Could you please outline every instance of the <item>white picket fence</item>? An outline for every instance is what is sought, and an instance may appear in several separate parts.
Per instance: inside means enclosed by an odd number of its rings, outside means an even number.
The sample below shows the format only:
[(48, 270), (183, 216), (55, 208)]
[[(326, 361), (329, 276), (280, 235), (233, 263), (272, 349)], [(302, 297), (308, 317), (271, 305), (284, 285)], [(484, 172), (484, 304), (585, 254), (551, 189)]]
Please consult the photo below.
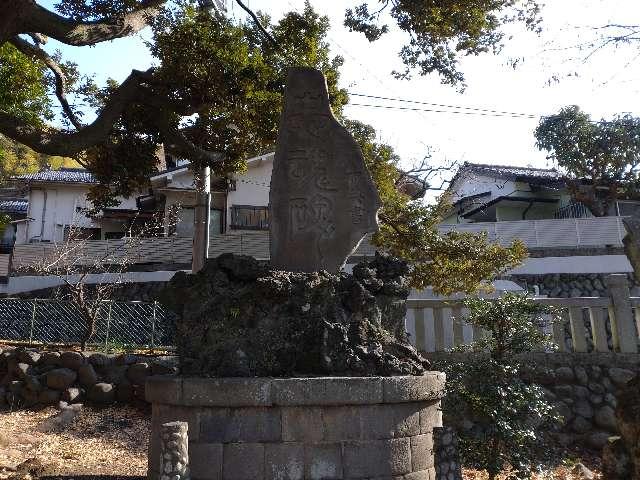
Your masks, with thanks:
[[(640, 297), (630, 297), (626, 274), (613, 274), (606, 279), (610, 292), (610, 297), (553, 298), (534, 298), (538, 303), (557, 307), (560, 311), (560, 318), (556, 319), (549, 318), (548, 333), (551, 334), (560, 352), (601, 352), (638, 353), (638, 345), (640, 322)], [(426, 352), (442, 352), (451, 350), (455, 346), (470, 343), (488, 334), (464, 322), (466, 312), (462, 300), (422, 299), (410, 299), (407, 303), (408, 307), (406, 325), (411, 341), (418, 350)], [(567, 346), (565, 325), (570, 326), (571, 346)], [(611, 331), (612, 349), (609, 348), (607, 325)], [(587, 316), (590, 329), (585, 326), (585, 314)]]
[(622, 246), (622, 240), (626, 232), (621, 217), (599, 217), (595, 218), (578, 218), (485, 222), (462, 224), (442, 225), (438, 228), (440, 232), (455, 231), (477, 233), (486, 232), (489, 240), (504, 245), (509, 245), (516, 239), (521, 240), (528, 248), (558, 248), (565, 247), (572, 248), (583, 247)]

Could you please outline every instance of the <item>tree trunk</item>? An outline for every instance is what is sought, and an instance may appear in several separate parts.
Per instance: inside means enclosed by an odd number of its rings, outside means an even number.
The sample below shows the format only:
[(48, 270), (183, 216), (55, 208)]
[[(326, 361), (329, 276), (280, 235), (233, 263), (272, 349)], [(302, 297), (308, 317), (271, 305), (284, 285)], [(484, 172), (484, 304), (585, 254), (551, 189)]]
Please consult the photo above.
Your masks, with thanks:
[(196, 203), (194, 213), (194, 229), (192, 259), (192, 272), (195, 273), (202, 269), (208, 257), (209, 237), (210, 213), (211, 194), (210, 189), (210, 167), (203, 167), (198, 174), (198, 179), (196, 185)]

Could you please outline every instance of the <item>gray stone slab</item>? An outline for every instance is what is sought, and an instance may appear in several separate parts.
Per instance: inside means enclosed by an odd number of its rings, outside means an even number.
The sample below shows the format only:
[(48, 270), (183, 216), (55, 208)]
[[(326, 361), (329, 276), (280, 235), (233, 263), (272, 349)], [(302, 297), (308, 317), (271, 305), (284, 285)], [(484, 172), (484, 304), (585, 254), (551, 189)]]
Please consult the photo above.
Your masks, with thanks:
[(426, 402), (422, 404), (422, 408), (420, 412), (420, 424), (421, 434), (432, 433), (433, 427), (442, 427), (442, 409), (439, 401), (431, 402), (430, 403)]
[(298, 441), (307, 442), (321, 442), (323, 439), (323, 430), (322, 407), (282, 407), (281, 411), (282, 431), (282, 439), (286, 442), (294, 442)]
[(302, 443), (282, 443), (280, 444), (267, 444), (265, 447), (265, 478), (269, 479), (286, 480), (304, 480), (304, 447)]
[(323, 408), (322, 414), (323, 426), (323, 437), (325, 441), (356, 440), (362, 438), (361, 413), (363, 406), (328, 406)]
[(223, 478), (226, 480), (260, 480), (264, 479), (264, 444), (258, 443), (234, 443), (223, 445)]
[(183, 378), (183, 401), (184, 405), (199, 406), (241, 407), (258, 406), (271, 406), (270, 389), (271, 379), (263, 378)]
[(418, 471), (426, 470), (434, 466), (433, 462), (434, 458), (433, 445), (433, 438), (432, 434), (424, 434), (411, 437), (410, 439), (411, 447), (411, 452), (412, 470), (417, 472)]
[(213, 443), (252, 442), (279, 442), (282, 438), (282, 431), (280, 410), (276, 408), (258, 407), (250, 407), (246, 408), (211, 408), (202, 412), (200, 423), (200, 441)]
[(222, 480), (223, 448), (222, 444), (203, 443), (190, 443), (189, 447), (190, 467), (191, 475), (194, 480)]
[(325, 270), (337, 272), (367, 233), (377, 231), (377, 211), (381, 204), (376, 188), (366, 167), (360, 148), (344, 126), (340, 125), (331, 112), (325, 78), (320, 71), (309, 68), (291, 68), (287, 80), (284, 109), (281, 117), (270, 190), (271, 265), (277, 269), (310, 272)]
[(147, 402), (157, 404), (182, 405), (182, 377), (160, 375), (148, 377), (145, 384), (145, 398)]
[(382, 381), (381, 377), (322, 377), (315, 378), (274, 379), (272, 385), (272, 400), (274, 405), (289, 406), (316, 405), (357, 405), (383, 403)]
[(399, 439), (364, 441), (343, 442), (345, 478), (360, 478), (379, 477), (385, 475), (402, 475), (411, 472), (411, 450), (409, 437)]
[(425, 400), (433, 400), (442, 398), (444, 394), (445, 378), (445, 374), (441, 372), (429, 372), (421, 376), (409, 376), (387, 377), (383, 377), (383, 398), (385, 403), (390, 403), (411, 402)]
[(305, 445), (304, 449), (305, 467), (305, 479), (312, 480), (339, 479), (343, 479), (343, 470), (342, 447), (340, 443), (323, 443), (317, 444)]
[(423, 406), (419, 403), (401, 403), (399, 404), (388, 404), (376, 405), (368, 407), (361, 407), (361, 425), (362, 439), (368, 440), (407, 437), (420, 434), (420, 413)]

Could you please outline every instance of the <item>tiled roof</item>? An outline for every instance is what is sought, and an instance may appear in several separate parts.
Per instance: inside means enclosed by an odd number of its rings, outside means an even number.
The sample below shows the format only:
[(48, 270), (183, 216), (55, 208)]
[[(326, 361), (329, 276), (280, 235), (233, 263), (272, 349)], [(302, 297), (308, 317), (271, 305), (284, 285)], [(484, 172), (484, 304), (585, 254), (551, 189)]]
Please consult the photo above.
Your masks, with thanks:
[(11, 213), (23, 213), (27, 212), (28, 206), (28, 200), (8, 200), (0, 201), (0, 212)]
[(549, 180), (563, 180), (565, 175), (554, 169), (537, 168), (531, 167), (508, 166), (470, 163), (464, 163), (460, 170), (472, 171), (479, 174), (492, 175), (501, 177), (516, 178), (524, 177), (525, 178), (535, 178)]
[(40, 182), (63, 183), (79, 183), (92, 184), (97, 182), (92, 173), (84, 169), (66, 168), (62, 168), (58, 170), (46, 170), (31, 174), (26, 174), (13, 177), (17, 180), (28, 182)]

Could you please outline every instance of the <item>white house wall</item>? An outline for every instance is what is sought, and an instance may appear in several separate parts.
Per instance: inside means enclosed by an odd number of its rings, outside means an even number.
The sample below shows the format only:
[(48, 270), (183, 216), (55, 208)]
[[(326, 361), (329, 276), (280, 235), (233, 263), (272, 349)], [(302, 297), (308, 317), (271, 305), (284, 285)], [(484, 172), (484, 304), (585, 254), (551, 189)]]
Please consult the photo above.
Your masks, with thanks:
[[(102, 228), (103, 239), (105, 232), (111, 232), (122, 231), (122, 224), (114, 221), (94, 219), (88, 218), (76, 209), (88, 207), (86, 197), (90, 186), (86, 185), (53, 185), (45, 187), (33, 186), (29, 193), (29, 204), (26, 221), (17, 224), (16, 243), (21, 244), (36, 241), (45, 241), (54, 242), (64, 240), (64, 227), (72, 224), (84, 228)], [(115, 208), (126, 209), (136, 209), (135, 195), (128, 199), (120, 198), (121, 204)]]
[(229, 228), (231, 217), (231, 207), (235, 205), (269, 206), (269, 191), (273, 165), (273, 155), (271, 154), (264, 157), (260, 160), (254, 160), (248, 164), (248, 171), (244, 174), (235, 176), (236, 183), (236, 187), (235, 191), (229, 191), (227, 199), (227, 228)]

